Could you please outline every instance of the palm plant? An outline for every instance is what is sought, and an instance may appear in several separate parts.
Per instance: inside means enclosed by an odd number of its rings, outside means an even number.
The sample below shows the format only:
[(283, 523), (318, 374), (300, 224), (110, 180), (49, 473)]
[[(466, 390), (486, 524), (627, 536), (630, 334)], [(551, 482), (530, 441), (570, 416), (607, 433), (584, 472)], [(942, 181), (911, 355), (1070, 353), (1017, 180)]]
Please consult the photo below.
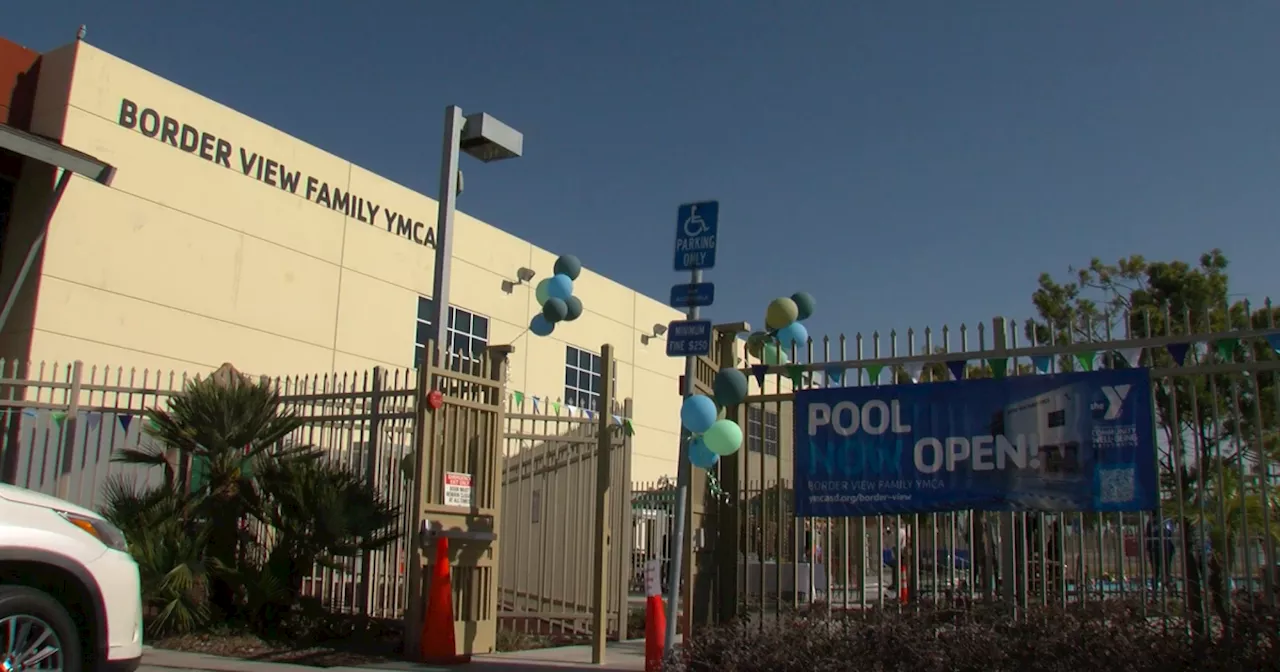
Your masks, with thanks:
[[(134, 491), (122, 481), (112, 484), (107, 495), (110, 508), (143, 558), (152, 564), (154, 600), (169, 629), (194, 627), (211, 616), (209, 604), (226, 617), (238, 616), (259, 628), (273, 628), (299, 600), (304, 580), (316, 565), (336, 567), (341, 559), (382, 547), (398, 538), (400, 514), (360, 476), (324, 459), (323, 453), (311, 447), (291, 444), (289, 438), (304, 422), (282, 406), (280, 396), (266, 384), (256, 384), (238, 375), (198, 380), (170, 400), (167, 409), (150, 410), (146, 444), (119, 451), (116, 461), (164, 468), (164, 484), (152, 490)], [(190, 458), (191, 476), (179, 478), (181, 456)], [(259, 538), (248, 532), (257, 527), (266, 530)], [(207, 604), (192, 595), (208, 595)]]
[(149, 634), (156, 635), (193, 630), (209, 622), (210, 615), (207, 592), (208, 571), (203, 558), (209, 530), (191, 525), (188, 496), (174, 488), (175, 481), (170, 477), (159, 487), (148, 489), (139, 488), (117, 474), (107, 481), (104, 490), (106, 504), (104, 516), (123, 531), (129, 541), (129, 549), (139, 568), (144, 605), (151, 613), (147, 623)]
[(272, 531), (273, 537), (264, 568), (271, 578), (267, 585), (279, 591), (276, 608), (297, 603), (305, 580), (317, 566), (337, 570), (343, 569), (343, 561), (384, 547), (399, 538), (400, 508), (389, 504), (360, 477), (346, 469), (312, 454), (306, 459), (273, 462), (265, 466), (259, 476), (261, 489), (267, 494), (263, 521)]
[[(1241, 548), (1247, 553), (1250, 545), (1259, 540), (1280, 541), (1280, 498), (1274, 493), (1263, 494), (1258, 474), (1246, 474), (1242, 477), (1230, 460), (1214, 459), (1205, 463), (1202, 467), (1188, 469), (1189, 484), (1203, 474), (1203, 488), (1186, 487), (1182, 508), (1187, 520), (1186, 530), (1192, 534), (1189, 546), (1200, 551), (1202, 534), (1208, 552), (1203, 557), (1208, 573), (1209, 588), (1214, 609), (1220, 619), (1226, 620), (1230, 614), (1230, 592), (1228, 586), (1228, 576), (1230, 572), (1230, 554)], [(1166, 513), (1175, 513), (1176, 505), (1166, 505)]]
[[(252, 383), (237, 374), (223, 380), (210, 377), (191, 382), (182, 393), (171, 398), (167, 409), (148, 410), (148, 443), (119, 451), (115, 459), (127, 463), (163, 467), (172, 474), (176, 456), (188, 456), (192, 465), (198, 465), (203, 477), (191, 483), (191, 514), (206, 523), (208, 539), (206, 554), (221, 568), (237, 567), (237, 554), (242, 546), (241, 521), (262, 516), (262, 496), (253, 474), (265, 462), (286, 459), (306, 451), (302, 448), (281, 448), (282, 441), (303, 424), (293, 413), (282, 409), (278, 394), (269, 386)], [(226, 572), (215, 572), (211, 584), (213, 604), (227, 616), (235, 611), (236, 580)]]

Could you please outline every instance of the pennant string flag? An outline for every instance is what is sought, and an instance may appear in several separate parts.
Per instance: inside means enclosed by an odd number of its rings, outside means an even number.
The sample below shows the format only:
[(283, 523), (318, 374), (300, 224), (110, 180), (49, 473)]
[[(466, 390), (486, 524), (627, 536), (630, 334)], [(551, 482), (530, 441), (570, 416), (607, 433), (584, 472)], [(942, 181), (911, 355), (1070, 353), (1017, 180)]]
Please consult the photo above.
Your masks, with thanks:
[(517, 407), (518, 406), (523, 406), (525, 397), (524, 393), (520, 391), (514, 391), (513, 395), (513, 399)]
[(992, 371), (993, 378), (1000, 379), (1006, 377), (1008, 364), (1008, 358), (989, 358), (987, 362)]
[(51, 411), (51, 417), (53, 421), (58, 428), (62, 427), (67, 417), (67, 413), (60, 411)]
[(765, 377), (768, 371), (768, 365), (757, 364), (759, 365), (751, 365), (751, 371), (753, 376), (757, 381), (759, 386), (763, 387), (765, 382)]
[(634, 427), (630, 419), (624, 419), (623, 422), (624, 432), (626, 436), (633, 436), (635, 433)]
[(884, 369), (884, 365), (870, 365), (866, 367), (869, 383), (873, 385), (878, 385), (880, 380), (881, 375)]
[(904, 364), (904, 368), (912, 383), (918, 383), (920, 382), (924, 366), (924, 362), (909, 362)]
[(540, 398), (535, 396), (531, 398), (532, 406), (534, 414), (535, 413), (539, 412), (540, 408)]
[(555, 414), (559, 414), (561, 411), (561, 403), (554, 401), (552, 403), (552, 407)]
[(1166, 345), (1166, 349), (1176, 362), (1180, 366), (1184, 365), (1188, 354), (1190, 350), (1190, 345), (1185, 343), (1171, 343)]
[(964, 380), (966, 369), (968, 364), (967, 360), (952, 360), (945, 363), (951, 375), (953, 380)]
[(87, 428), (91, 431), (100, 426), (102, 418), (100, 413), (89, 413), (86, 418)]
[(787, 365), (786, 370), (789, 378), (795, 388), (802, 388), (804, 385), (804, 368), (799, 365)]
[(1040, 374), (1048, 374), (1051, 370), (1053, 361), (1052, 356), (1046, 355), (1041, 355), (1037, 356), (1033, 356), (1032, 361), (1035, 368)]
[(621, 426), (623, 425), (623, 421), (621, 416), (613, 413), (612, 417), (614, 421), (617, 425)]
[(1125, 363), (1131, 368), (1135, 368), (1140, 366), (1143, 347), (1136, 347), (1134, 348), (1128, 348), (1120, 349), (1116, 351)]
[(1217, 340), (1215, 344), (1219, 358), (1226, 361), (1231, 361), (1239, 345), (1239, 340), (1235, 338), (1226, 338)]
[[(842, 367), (836, 366), (829, 366), (825, 368), (824, 372), (827, 378), (836, 384), (841, 384), (845, 371)], [(1280, 343), (1279, 339), (1276, 343)]]
[(1267, 334), (1266, 339), (1271, 348), (1278, 354), (1280, 354), (1280, 332), (1275, 334)]
[(129, 430), (129, 428), (133, 420), (133, 416), (128, 414), (117, 414), (117, 420), (126, 434)]

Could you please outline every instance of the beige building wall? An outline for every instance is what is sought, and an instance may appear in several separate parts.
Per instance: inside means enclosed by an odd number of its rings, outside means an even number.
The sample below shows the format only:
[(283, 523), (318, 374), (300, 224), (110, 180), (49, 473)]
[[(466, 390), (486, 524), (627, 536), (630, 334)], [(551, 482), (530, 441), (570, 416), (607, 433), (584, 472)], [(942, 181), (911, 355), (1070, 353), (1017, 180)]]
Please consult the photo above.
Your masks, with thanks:
[[(24, 328), (31, 328), (29, 359), (204, 373), (227, 361), (256, 374), (283, 375), (412, 366), (418, 301), (431, 293), (436, 202), (86, 44), (78, 42), (47, 56), (41, 70), (37, 130), (118, 167), (110, 188), (76, 177), (56, 211), (39, 275), (39, 298)], [(680, 318), (679, 312), (587, 269), (574, 286), (586, 309), (580, 320), (560, 325), (550, 338), (532, 337), (526, 328), (537, 309), (532, 286), (549, 275), (556, 255), (459, 212), (456, 221), (451, 304), (489, 319), (488, 343), (516, 346), (509, 386), (530, 396), (558, 399), (565, 394), (566, 345), (599, 354), (601, 343), (614, 344), (618, 360), (618, 396), (634, 399), (634, 479), (647, 480), (674, 473), (680, 400), (675, 390), (684, 361), (667, 357), (662, 339), (640, 342), (655, 324)], [(504, 292), (521, 266), (536, 270), (539, 278)], [(9, 245), (5, 256), (24, 253)]]

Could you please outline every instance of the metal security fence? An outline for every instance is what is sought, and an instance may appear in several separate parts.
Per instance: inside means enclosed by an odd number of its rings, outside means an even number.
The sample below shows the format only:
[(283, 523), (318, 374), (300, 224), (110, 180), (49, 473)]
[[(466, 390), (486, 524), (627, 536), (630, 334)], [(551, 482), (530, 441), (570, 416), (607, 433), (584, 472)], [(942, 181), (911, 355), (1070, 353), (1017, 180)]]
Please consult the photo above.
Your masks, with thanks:
[[(765, 363), (729, 329), (719, 334), (718, 364), (744, 369), (753, 380), (748, 400), (727, 412), (748, 430), (746, 448), (720, 462), (716, 472), (724, 493), (708, 492), (695, 506), (695, 525), (717, 535), (714, 562), (699, 566), (716, 589), (711, 610), (718, 619), (761, 618), (798, 608), (860, 609), (938, 600), (958, 604), (999, 599), (1015, 607), (1120, 598), (1142, 601), (1151, 614), (1199, 631), (1230, 626), (1232, 610), (1240, 604), (1275, 603), (1279, 576), (1276, 460), (1280, 457), (1280, 331), (1276, 311), (1268, 301), (1259, 311), (1245, 302), (1201, 313), (1156, 309), (1115, 315), (1115, 320), (1012, 324), (1001, 318), (977, 327), (820, 340), (792, 352), (788, 362)], [(1148, 367), (1153, 388), (1161, 510), (1135, 513), (1032, 512), (1011, 514), (956, 511), (919, 515), (848, 518), (795, 518), (792, 410), (795, 390), (811, 387), (919, 384), (966, 378), (1014, 376), (1124, 367)], [(776, 446), (756, 434), (771, 423), (775, 423)]]
[[(412, 499), (412, 474), (406, 462), (412, 458), (417, 397), (416, 372), (412, 370), (375, 368), (371, 371), (281, 378), (272, 381), (281, 394), (282, 404), (305, 423), (291, 438), (295, 443), (317, 447), (330, 459), (370, 482), (391, 504), (407, 512)], [(399, 618), (406, 606), (407, 571), (404, 562), (409, 546), (409, 515), (401, 518), (402, 537), (386, 547), (346, 561), (337, 568), (317, 567), (303, 588), (306, 593), (321, 600), (329, 610), (386, 618)]]
[[(115, 476), (142, 487), (160, 485), (162, 469), (112, 461), (118, 451), (147, 442), (145, 410), (163, 406), (191, 380), (185, 374), (82, 364), (32, 364), (4, 361), (0, 366), (0, 449), (4, 481), (71, 501), (94, 510), (104, 507), (103, 486)], [(392, 504), (404, 508), (409, 500), (409, 477), (402, 464), (412, 445), (416, 381), (414, 371), (377, 369), (359, 372), (267, 379), (280, 392), (283, 406), (295, 412), (305, 423), (289, 440), (322, 449), (326, 456), (370, 480)], [(352, 560), (340, 569), (318, 568), (303, 589), (337, 611), (396, 618), (404, 609), (404, 540), (384, 549)], [(235, 370), (225, 367), (213, 375)]]

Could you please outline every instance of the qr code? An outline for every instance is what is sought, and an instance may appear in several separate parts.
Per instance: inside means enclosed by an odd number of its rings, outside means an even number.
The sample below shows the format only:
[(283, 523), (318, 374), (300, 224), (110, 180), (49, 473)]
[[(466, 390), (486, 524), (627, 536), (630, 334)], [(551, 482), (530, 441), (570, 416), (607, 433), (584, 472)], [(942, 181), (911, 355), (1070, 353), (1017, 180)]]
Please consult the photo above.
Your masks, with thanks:
[(1134, 467), (1127, 468), (1099, 469), (1100, 488), (1099, 497), (1101, 503), (1108, 504), (1117, 504), (1131, 502), (1135, 497), (1135, 488), (1136, 476)]

